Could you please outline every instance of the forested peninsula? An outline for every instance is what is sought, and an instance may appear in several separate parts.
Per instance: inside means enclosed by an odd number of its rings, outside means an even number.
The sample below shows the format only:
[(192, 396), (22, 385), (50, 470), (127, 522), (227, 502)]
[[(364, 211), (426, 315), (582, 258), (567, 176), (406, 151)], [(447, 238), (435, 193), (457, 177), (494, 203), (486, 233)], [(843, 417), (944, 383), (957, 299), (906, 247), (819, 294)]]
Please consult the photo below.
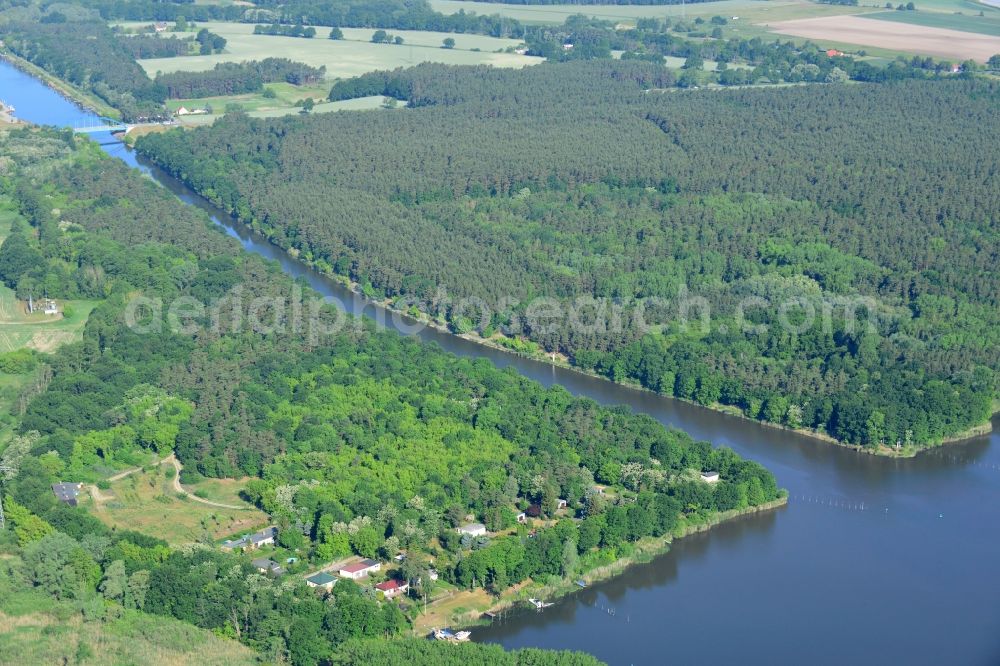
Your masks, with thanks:
[[(442, 648), (403, 643), (377, 648), (350, 641), (406, 635), (413, 617), (365, 584), (343, 580), (329, 593), (306, 586), (308, 571), (347, 557), (406, 559), (391, 563), (392, 576), (425, 582), (414, 596), (432, 595), (433, 579), (462, 591), (482, 588), (497, 596), (517, 582), (556, 582), (627, 557), (642, 540), (662, 539), (714, 521), (721, 515), (769, 506), (783, 497), (769, 471), (725, 448), (714, 448), (624, 407), (607, 408), (496, 368), (484, 360), (463, 360), (430, 345), (348, 318), (323, 304), (315, 312), (327, 333), (318, 339), (299, 328), (289, 311), (267, 328), (250, 312), (256, 299), (308, 299), (301, 286), (212, 226), (206, 216), (69, 131), (15, 129), (0, 137), (4, 169), (2, 196), (18, 215), (0, 249), (0, 280), (22, 294), (44, 287), (50, 297), (96, 299), (81, 342), (67, 345), (51, 355), (17, 352), (3, 363), (40, 374), (24, 398), (15, 439), (3, 450), (0, 463), (9, 469), (3, 502), (11, 529), (0, 533), (5, 577), (99, 621), (148, 614), (174, 618), (240, 641), (272, 659), (307, 665), (349, 656), (442, 652)], [(252, 476), (245, 493), (277, 527), (276, 551), (293, 557), (288, 575), (277, 578), (257, 573), (248, 556), (221, 551), (210, 538), (178, 549), (149, 534), (110, 528), (87, 511), (58, 501), (51, 484), (67, 479), (99, 483), (110, 474), (174, 452), (184, 467), (183, 479)], [(168, 304), (181, 298), (223, 308), (223, 325), (215, 324), (210, 310), (183, 316), (183, 325), (156, 325), (155, 308), (136, 311), (135, 299), (161, 299)], [(584, 655), (530, 651), (509, 653), (510, 663), (594, 663)], [(485, 534), (463, 536), (455, 529), (472, 517), (483, 522)], [(490, 655), (491, 647), (469, 646), (460, 653)], [(530, 534), (520, 514), (532, 513)]]
[[(406, 99), (411, 108), (397, 114), (341, 114), (261, 121), (231, 114), (211, 128), (144, 137), (137, 148), (214, 202), (326, 273), (356, 283), (365, 294), (516, 350), (564, 354), (574, 366), (670, 395), (890, 454), (936, 444), (986, 423), (998, 392), (998, 217), (1000, 198), (994, 179), (1000, 157), (999, 86), (976, 78), (700, 92), (662, 91), (671, 72), (645, 62), (594, 61), (544, 65), (518, 71), (426, 65), (335, 84), (331, 97), (384, 93)], [(540, 296), (555, 300), (563, 316), (539, 322), (528, 309)], [(581, 299), (596, 299), (583, 318), (594, 325), (577, 326), (566, 313)]]

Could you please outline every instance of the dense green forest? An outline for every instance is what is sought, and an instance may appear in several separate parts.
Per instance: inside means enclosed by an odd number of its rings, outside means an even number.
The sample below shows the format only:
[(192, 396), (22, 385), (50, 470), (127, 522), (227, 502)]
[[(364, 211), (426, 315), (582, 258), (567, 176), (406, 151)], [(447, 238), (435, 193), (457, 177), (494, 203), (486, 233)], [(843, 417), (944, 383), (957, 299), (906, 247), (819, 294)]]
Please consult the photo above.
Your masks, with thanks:
[[(108, 529), (84, 511), (57, 503), (49, 484), (66, 479), (96, 481), (152, 452), (161, 457), (175, 450), (187, 477), (254, 475), (246, 492), (279, 526), (279, 546), (307, 568), (349, 553), (388, 559), (403, 547), (410, 554), (398, 575), (423, 578), (431, 557), (442, 578), (459, 587), (486, 587), (494, 594), (521, 580), (561, 578), (628, 554), (636, 540), (673, 534), (725, 512), (760, 505), (782, 497), (770, 472), (727, 449), (715, 449), (623, 407), (606, 408), (478, 361), (457, 358), (436, 347), (344, 317), (324, 304), (299, 303), (314, 318), (299, 322), (287, 311), (268, 327), (251, 313), (257, 299), (309, 298), (276, 266), (240, 251), (239, 245), (165, 190), (69, 132), (10, 130), (0, 142), (5, 161), (4, 194), (16, 202), (21, 216), (0, 248), (0, 277), (19, 291), (42, 283), (54, 298), (84, 293), (103, 299), (88, 321), (83, 340), (44, 358), (47, 381), (28, 403), (15, 438), (0, 459), (16, 471), (5, 485), (4, 505), (17, 543), (2, 539), (21, 561), (13, 564), (18, 578), (96, 618), (129, 609), (170, 616), (236, 638), (272, 659), (307, 665), (326, 661), (345, 640), (391, 636), (408, 630), (408, 619), (396, 604), (377, 601), (368, 588), (343, 582), (324, 600), (295, 577), (275, 580), (252, 574), (247, 558), (219, 552), (208, 544), (173, 550), (153, 537)], [(175, 304), (181, 296), (213, 307), (182, 320), (194, 327), (167, 325), (131, 309), (137, 295)], [(470, 512), (507, 535), (469, 541), (453, 529)], [(531, 502), (552, 522), (530, 536), (514, 517)], [(582, 663), (585, 658), (553, 652), (510, 656), (536, 663)], [(713, 486), (698, 479), (699, 471), (711, 468), (722, 476)], [(305, 328), (319, 320), (329, 331), (320, 338)], [(595, 482), (609, 486), (608, 494), (595, 492)], [(425, 648), (398, 646), (387, 654)]]
[(316, 34), (315, 28), (311, 26), (305, 27), (300, 23), (289, 25), (275, 23), (268, 25), (259, 24), (254, 26), (254, 34), (281, 36), (304, 38), (313, 38)]
[(158, 75), (154, 82), (166, 90), (166, 98), (181, 99), (241, 94), (261, 91), (265, 83), (285, 82), (297, 85), (313, 84), (323, 79), (326, 67), (317, 68), (283, 58), (265, 58), (264, 60), (239, 63), (218, 63), (213, 69), (199, 72), (181, 71)]
[[(673, 74), (651, 63), (598, 61), (547, 65), (512, 71), (427, 65), (336, 85), (335, 98), (382, 92), (407, 99), (411, 108), (402, 113), (344, 114), (272, 120), (230, 116), (209, 129), (145, 137), (138, 148), (203, 194), (324, 271), (352, 280), (371, 296), (388, 296), (399, 308), (426, 311), (459, 331), (476, 331), (509, 346), (563, 351), (578, 367), (708, 405), (730, 405), (751, 418), (818, 430), (846, 442), (870, 445), (929, 445), (986, 421), (997, 393), (998, 305), (997, 169), (1000, 128), (995, 111), (1000, 94), (997, 84), (974, 78), (703, 92), (660, 92)], [(560, 317), (540, 322), (529, 309), (539, 296), (557, 299)], [(568, 315), (580, 299), (604, 299), (587, 310), (581, 327)], [(707, 308), (711, 309), (710, 328), (684, 321)], [(469, 298), (482, 299), (463, 309), (458, 303)]]
[(132, 36), (120, 36), (121, 43), (134, 59), (174, 57), (189, 54), (193, 40), (189, 37), (181, 39), (176, 36), (165, 38), (158, 35), (136, 35)]

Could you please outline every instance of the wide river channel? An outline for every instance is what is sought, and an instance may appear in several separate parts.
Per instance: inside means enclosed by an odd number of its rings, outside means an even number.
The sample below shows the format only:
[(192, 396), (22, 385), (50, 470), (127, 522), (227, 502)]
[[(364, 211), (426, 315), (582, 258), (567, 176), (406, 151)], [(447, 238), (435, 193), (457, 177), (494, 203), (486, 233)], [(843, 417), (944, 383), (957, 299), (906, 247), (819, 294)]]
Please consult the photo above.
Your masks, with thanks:
[[(426, 329), (416, 334), (458, 355), (488, 358), (499, 367), (509, 366), (546, 385), (557, 384), (602, 403), (622, 403), (718, 445), (726, 445), (770, 468), (791, 495), (786, 508), (740, 519), (676, 542), (670, 552), (609, 581), (580, 591), (539, 612), (516, 613), (474, 631), (474, 639), (514, 647), (570, 648), (587, 651), (612, 664), (1000, 664), (1000, 433), (980, 437), (904, 460), (877, 458), (485, 347), (442, 332)], [(398, 320), (316, 273), (246, 229), (109, 136), (95, 135), (108, 153), (149, 175), (185, 202), (203, 209), (247, 249), (274, 261), (350, 311), (380, 317), (391, 327)], [(0, 99), (14, 106), (16, 116), (35, 123), (80, 127), (92, 124), (95, 118), (35, 79), (0, 61)]]

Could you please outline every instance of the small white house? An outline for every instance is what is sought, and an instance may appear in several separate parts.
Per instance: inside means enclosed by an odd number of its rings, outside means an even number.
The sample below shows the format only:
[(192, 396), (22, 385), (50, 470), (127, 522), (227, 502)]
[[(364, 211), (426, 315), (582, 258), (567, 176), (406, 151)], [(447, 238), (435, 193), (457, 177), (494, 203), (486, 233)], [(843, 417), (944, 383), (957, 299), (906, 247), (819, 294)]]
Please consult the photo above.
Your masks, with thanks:
[(557, 510), (567, 508), (568, 504), (567, 500), (563, 499), (558, 499), (557, 504)]
[(519, 512), (516, 516), (516, 521), (519, 523), (526, 523), (527, 517), (525, 512)]
[(47, 315), (55, 315), (59, 314), (59, 310), (55, 301), (51, 299), (46, 299), (43, 312)]
[(701, 480), (707, 483), (715, 483), (719, 481), (719, 473), (714, 471), (705, 471), (707, 472), (702, 472), (700, 476)]
[(406, 581), (395, 579), (391, 579), (375, 585), (375, 589), (383, 594), (386, 599), (390, 599), (405, 594), (409, 589), (409, 585)]
[(457, 531), (460, 534), (474, 536), (483, 536), (487, 534), (487, 529), (485, 525), (481, 523), (469, 523), (459, 527)]

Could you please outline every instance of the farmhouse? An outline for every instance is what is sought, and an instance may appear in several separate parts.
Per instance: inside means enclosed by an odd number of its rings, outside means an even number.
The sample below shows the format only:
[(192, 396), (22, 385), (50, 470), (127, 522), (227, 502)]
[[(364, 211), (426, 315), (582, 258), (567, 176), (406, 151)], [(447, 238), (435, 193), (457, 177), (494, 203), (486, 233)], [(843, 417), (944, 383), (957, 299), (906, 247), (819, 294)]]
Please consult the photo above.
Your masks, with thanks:
[(341, 568), (338, 573), (341, 578), (345, 578), (355, 580), (366, 577), (371, 573), (378, 572), (381, 568), (381, 563), (370, 559), (366, 559), (359, 562)]
[(78, 496), (83, 488), (83, 483), (61, 483), (52, 484), (52, 489), (57, 499), (64, 503), (74, 507), (78, 505)]
[(306, 578), (306, 585), (313, 588), (319, 588), (327, 590), (331, 590), (336, 583), (337, 579), (333, 576), (326, 572), (319, 572)]
[(701, 480), (707, 483), (715, 483), (719, 481), (719, 473), (714, 471), (706, 471), (702, 472), (700, 476)]
[(277, 527), (271, 526), (259, 532), (252, 534), (248, 537), (248, 547), (251, 549), (255, 549), (265, 545), (274, 545), (278, 532)]
[(221, 548), (226, 551), (230, 551), (240, 548), (251, 550), (259, 548), (265, 545), (274, 545), (278, 531), (276, 526), (272, 526), (252, 534), (243, 536), (235, 540), (227, 540), (222, 543)]
[(485, 525), (481, 523), (468, 523), (456, 528), (459, 534), (474, 536), (483, 536), (487, 534), (487, 530)]
[(283, 571), (282, 567), (275, 561), (265, 558), (259, 558), (252, 560), (251, 565), (261, 573), (279, 575), (284, 572)]
[(375, 585), (375, 589), (383, 594), (386, 599), (391, 599), (397, 596), (405, 594), (409, 589), (409, 584), (404, 581), (396, 579), (391, 579)]

